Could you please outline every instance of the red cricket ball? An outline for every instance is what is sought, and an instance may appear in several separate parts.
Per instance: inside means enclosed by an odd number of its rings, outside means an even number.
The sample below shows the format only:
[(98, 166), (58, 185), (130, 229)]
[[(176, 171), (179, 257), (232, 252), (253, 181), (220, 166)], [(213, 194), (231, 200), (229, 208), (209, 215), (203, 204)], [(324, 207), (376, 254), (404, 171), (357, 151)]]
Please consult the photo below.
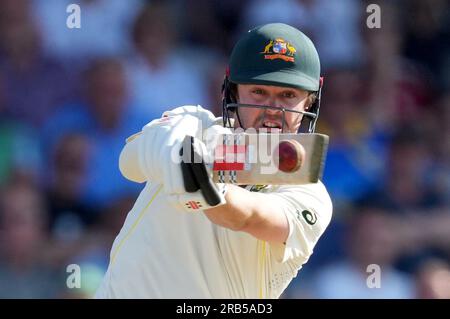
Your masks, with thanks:
[(278, 167), (280, 171), (288, 173), (292, 173), (298, 170), (302, 165), (305, 159), (305, 150), (303, 146), (299, 142), (295, 140), (285, 140), (280, 142), (276, 148), (275, 154), (278, 155)]

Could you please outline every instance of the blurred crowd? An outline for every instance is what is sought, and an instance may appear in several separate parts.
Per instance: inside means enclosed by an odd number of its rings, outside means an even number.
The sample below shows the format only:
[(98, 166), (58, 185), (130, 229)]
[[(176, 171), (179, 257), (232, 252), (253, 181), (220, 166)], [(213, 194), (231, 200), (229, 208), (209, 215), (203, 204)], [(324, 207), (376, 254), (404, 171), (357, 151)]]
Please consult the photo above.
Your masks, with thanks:
[[(199, 104), (221, 116), (221, 86), (229, 54), (238, 37), (251, 27), (270, 22), (284, 22), (297, 27), (311, 37), (319, 52), (325, 79), (320, 117), (317, 131), (330, 135), (329, 151), (323, 178), (334, 203), (334, 219), (316, 247), (312, 257), (286, 291), (282, 298), (450, 298), (450, 4), (445, 0), (362, 1), (358, 0), (171, 0), (0, 0), (0, 298), (90, 298), (95, 291), (108, 265), (111, 245), (143, 185), (128, 182), (118, 171), (118, 157), (126, 139), (167, 109), (187, 104)], [(366, 24), (368, 4), (373, 2), (381, 7), (381, 29), (369, 29)], [(81, 28), (68, 29), (66, 8), (72, 3), (80, 4)], [(78, 264), (81, 270), (81, 288), (69, 289), (67, 265)], [(381, 272), (379, 288), (368, 288), (369, 265), (377, 265)]]

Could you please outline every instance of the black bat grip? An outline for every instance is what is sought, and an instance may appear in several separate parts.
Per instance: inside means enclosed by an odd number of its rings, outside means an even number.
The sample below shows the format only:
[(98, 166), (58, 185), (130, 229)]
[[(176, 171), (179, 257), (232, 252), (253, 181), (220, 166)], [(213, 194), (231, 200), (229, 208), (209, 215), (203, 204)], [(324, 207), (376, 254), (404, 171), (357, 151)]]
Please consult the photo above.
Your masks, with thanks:
[(191, 136), (186, 136), (182, 143), (182, 147), (180, 150), (179, 154), (181, 157), (181, 166), (182, 174), (184, 185), (186, 192), (191, 193), (198, 191), (200, 187), (197, 182), (191, 167), (189, 163), (193, 161), (192, 156), (192, 147)]
[(186, 136), (185, 141), (186, 144), (190, 143), (190, 149), (191, 153), (190, 160), (187, 164), (191, 171), (193, 175), (195, 180), (195, 184), (199, 186), (201, 192), (207, 203), (211, 206), (215, 206), (221, 203), (221, 199), (219, 191), (217, 187), (210, 177), (204, 160), (202, 151), (197, 142), (195, 142), (195, 138), (191, 136)]

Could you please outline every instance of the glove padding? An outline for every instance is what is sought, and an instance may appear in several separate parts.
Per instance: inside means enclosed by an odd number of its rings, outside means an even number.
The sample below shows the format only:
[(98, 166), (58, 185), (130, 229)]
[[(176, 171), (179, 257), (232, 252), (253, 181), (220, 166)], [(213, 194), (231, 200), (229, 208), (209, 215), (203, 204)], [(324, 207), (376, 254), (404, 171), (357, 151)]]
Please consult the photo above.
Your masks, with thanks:
[(201, 210), (225, 204), (226, 184), (214, 183), (211, 176), (206, 167), (207, 159), (213, 160), (212, 156), (208, 157), (207, 147), (213, 153), (218, 141), (220, 134), (232, 133), (230, 130), (218, 125), (214, 125), (204, 132), (204, 140), (208, 143), (208, 147), (201, 141), (195, 137), (187, 136), (184, 141), (182, 150), (179, 152), (182, 158), (181, 167), (184, 183), (185, 193), (181, 194), (169, 194), (170, 200), (178, 204), (180, 208), (189, 212)]
[(185, 191), (184, 184), (180, 167), (181, 159), (179, 153), (184, 139), (186, 135), (194, 136), (201, 136), (201, 127), (199, 118), (190, 115), (178, 115), (174, 116), (167, 116), (151, 122), (143, 128), (139, 146), (139, 162), (140, 168), (148, 181), (161, 182), (164, 186), (165, 193), (181, 193)]
[(139, 165), (147, 180), (162, 183), (164, 191), (170, 200), (180, 204), (184, 210), (190, 211), (201, 210), (225, 204), (226, 185), (212, 183), (212, 177), (207, 170), (205, 159), (209, 159), (205, 144), (201, 141), (204, 136), (207, 140), (209, 149), (214, 150), (218, 135), (230, 132), (230, 130), (218, 125), (214, 125), (204, 131), (202, 121), (199, 117), (192, 115), (196, 112), (201, 114), (205, 123), (212, 123), (217, 122), (211, 112), (195, 106), (190, 115), (183, 107), (165, 113), (161, 119), (154, 120), (145, 126), (139, 139)]

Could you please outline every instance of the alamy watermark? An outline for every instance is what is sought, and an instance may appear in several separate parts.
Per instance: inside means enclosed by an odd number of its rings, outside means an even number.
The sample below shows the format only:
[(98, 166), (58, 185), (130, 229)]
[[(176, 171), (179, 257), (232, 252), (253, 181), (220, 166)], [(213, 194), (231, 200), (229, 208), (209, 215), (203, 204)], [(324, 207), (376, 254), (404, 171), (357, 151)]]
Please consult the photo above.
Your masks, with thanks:
[(69, 274), (66, 280), (66, 286), (70, 289), (72, 289), (77, 288), (77, 289), (81, 288), (81, 267), (77, 264), (71, 264), (66, 267), (66, 272)]
[(377, 4), (369, 4), (366, 9), (366, 12), (369, 13), (369, 14), (366, 20), (366, 24), (369, 29), (374, 29), (374, 28), (378, 29), (381, 28), (381, 9), (379, 5)]
[(367, 287), (372, 289), (375, 288), (381, 288), (381, 267), (377, 264), (369, 264), (366, 269), (366, 272), (369, 273), (368, 278), (367, 276), (366, 283)]
[(69, 14), (66, 20), (66, 24), (67, 28), (72, 29), (77, 29), (81, 28), (81, 9), (79, 5), (75, 4), (69, 4), (66, 9), (66, 12), (69, 13)]

